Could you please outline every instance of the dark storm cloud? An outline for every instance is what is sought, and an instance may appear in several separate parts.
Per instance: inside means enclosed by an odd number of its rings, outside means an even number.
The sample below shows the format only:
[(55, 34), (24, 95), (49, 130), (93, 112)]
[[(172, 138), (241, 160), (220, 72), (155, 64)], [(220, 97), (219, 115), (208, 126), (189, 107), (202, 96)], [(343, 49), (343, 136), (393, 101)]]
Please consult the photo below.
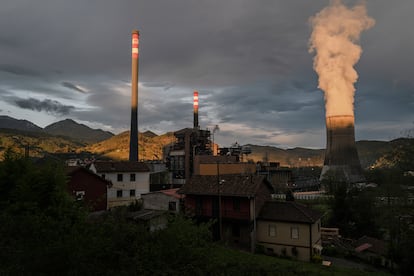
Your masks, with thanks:
[(40, 75), (39, 73), (33, 70), (21, 67), (16, 65), (8, 64), (0, 64), (0, 71), (5, 72), (11, 74), (22, 76), (37, 77)]
[(165, 90), (167, 90), (173, 87), (174, 87), (174, 85), (170, 83), (164, 82), (142, 82), (142, 85), (149, 88), (161, 88)]
[(83, 90), (77, 86), (69, 82), (62, 82), (62, 84), (61, 82), (62, 86), (76, 91), (81, 93), (85, 93), (87, 92)]
[[(215, 97), (213, 104), (220, 103), (219, 107), (216, 109), (219, 118), (223, 118), (223, 122), (235, 121), (251, 123), (255, 122), (259, 125), (268, 125), (277, 122), (282, 126), (284, 121), (289, 121), (290, 117), (300, 117), (297, 115), (309, 112), (309, 109), (323, 110), (323, 101), (319, 92), (317, 91), (299, 89), (290, 83), (281, 84), (261, 83), (245, 87), (230, 88), (224, 91)], [(314, 118), (321, 115), (320, 111), (313, 114), (310, 112), (306, 118)], [(285, 116), (284, 114), (290, 114)]]
[(32, 98), (27, 99), (17, 98), (12, 99), (12, 100), (17, 106), (21, 108), (26, 109), (37, 111), (45, 111), (45, 112), (54, 114), (59, 115), (67, 115), (75, 108), (74, 106), (64, 105), (58, 102), (58, 101), (46, 99), (42, 101)]

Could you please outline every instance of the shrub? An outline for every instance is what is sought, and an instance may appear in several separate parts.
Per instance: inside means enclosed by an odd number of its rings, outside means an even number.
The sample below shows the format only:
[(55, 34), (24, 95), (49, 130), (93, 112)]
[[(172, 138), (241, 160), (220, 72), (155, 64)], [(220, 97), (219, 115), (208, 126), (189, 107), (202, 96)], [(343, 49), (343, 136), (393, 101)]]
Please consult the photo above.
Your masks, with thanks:
[(322, 259), (323, 260), (321, 256), (318, 254), (314, 254), (311, 258), (311, 262), (316, 263), (320, 263), (318, 264), (322, 263)]

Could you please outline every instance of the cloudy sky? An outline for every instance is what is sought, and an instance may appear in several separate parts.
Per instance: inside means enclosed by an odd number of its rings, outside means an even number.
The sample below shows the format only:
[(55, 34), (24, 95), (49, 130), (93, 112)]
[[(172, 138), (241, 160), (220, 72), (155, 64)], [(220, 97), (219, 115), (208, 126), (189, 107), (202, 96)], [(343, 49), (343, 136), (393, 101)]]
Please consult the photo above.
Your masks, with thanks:
[[(215, 133), (215, 141), (225, 147), (236, 141), (242, 144), (251, 143), (289, 148), (298, 146), (316, 148), (325, 148), (325, 114), (323, 94), (318, 88), (318, 78), (312, 67), (313, 54), (307, 52), (311, 30), (308, 19), (329, 4), (328, 0), (134, 0), (70, 0), (1, 0), (0, 16), (0, 115), (29, 120), (42, 127), (68, 117), (94, 128), (102, 128), (116, 134), (129, 128), (130, 119), (131, 33), (133, 29), (140, 29), (139, 92), (139, 131), (151, 130), (159, 134), (192, 126), (192, 92), (198, 89), (200, 96), (200, 127), (212, 129), (217, 123), (221, 129)], [(361, 35), (362, 56), (356, 67), (359, 77), (356, 84), (355, 111), (357, 140), (388, 140), (414, 133), (414, 80), (413, 76), (414, 54), (414, 15), (414, 0), (367, 0), (367, 13), (376, 20), (375, 26)], [(351, 7), (356, 1), (342, 1)]]

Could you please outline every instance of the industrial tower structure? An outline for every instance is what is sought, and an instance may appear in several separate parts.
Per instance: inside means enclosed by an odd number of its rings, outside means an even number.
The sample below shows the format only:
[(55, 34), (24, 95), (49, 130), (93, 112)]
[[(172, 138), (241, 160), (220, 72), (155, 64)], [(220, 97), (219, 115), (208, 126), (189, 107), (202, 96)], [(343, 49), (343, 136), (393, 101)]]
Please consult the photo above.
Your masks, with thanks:
[(327, 143), (325, 154), (324, 166), (323, 166), (320, 178), (321, 181), (329, 176), (329, 174), (337, 180), (348, 183), (360, 183), (365, 182), (365, 180), (356, 147), (355, 139), (354, 120), (354, 116), (350, 115), (340, 115), (338, 116), (332, 116), (326, 117)]
[(139, 161), (138, 152), (138, 76), (139, 44), (139, 30), (132, 30), (132, 66), (131, 70), (132, 74), (131, 79), (131, 117), (130, 138), (129, 161)]

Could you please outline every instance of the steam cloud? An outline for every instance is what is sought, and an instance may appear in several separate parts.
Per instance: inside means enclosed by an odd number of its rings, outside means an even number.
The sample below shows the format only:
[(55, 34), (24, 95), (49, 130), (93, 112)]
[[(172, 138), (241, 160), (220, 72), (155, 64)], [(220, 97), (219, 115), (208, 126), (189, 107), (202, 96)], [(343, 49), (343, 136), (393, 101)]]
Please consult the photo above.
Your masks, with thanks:
[(331, 0), (330, 5), (322, 10), (314, 16), (310, 18), (310, 23), (313, 29), (309, 42), (309, 53), (316, 52), (313, 67), (319, 76), (319, 81), (318, 88), (324, 90), (326, 111), (326, 116), (345, 115), (354, 115), (353, 107), (355, 90), (354, 85), (359, 76), (353, 66), (357, 63), (362, 52), (361, 46), (357, 45), (361, 32), (370, 28), (375, 25), (375, 20), (367, 15), (365, 4), (363, 3), (358, 4), (351, 8), (348, 8), (342, 4), (341, 0)]

